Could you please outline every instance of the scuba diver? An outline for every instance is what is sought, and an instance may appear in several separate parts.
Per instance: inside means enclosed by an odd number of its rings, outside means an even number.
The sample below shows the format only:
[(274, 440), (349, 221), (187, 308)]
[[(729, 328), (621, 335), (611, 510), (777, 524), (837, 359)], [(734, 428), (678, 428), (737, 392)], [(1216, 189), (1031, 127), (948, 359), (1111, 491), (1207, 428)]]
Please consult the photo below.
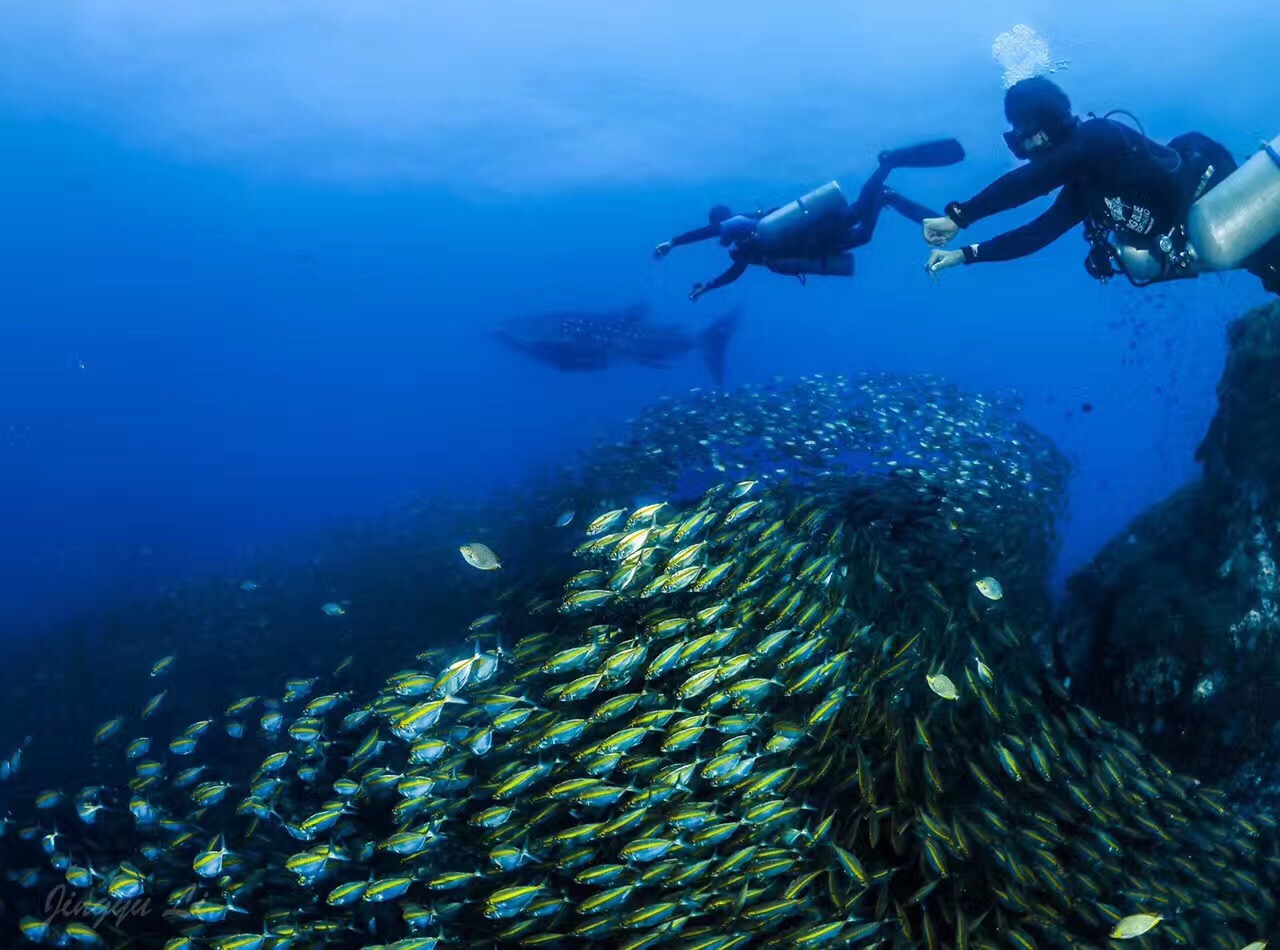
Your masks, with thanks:
[(885, 181), (893, 169), (904, 167), (939, 167), (957, 163), (964, 158), (963, 148), (955, 139), (944, 139), (880, 153), (878, 168), (864, 185), (856, 201), (849, 206), (836, 182), (831, 182), (789, 204), (766, 211), (736, 214), (722, 204), (711, 208), (708, 225), (677, 236), (657, 246), (654, 256), (664, 258), (673, 248), (713, 238), (728, 248), (732, 264), (726, 271), (709, 282), (696, 284), (688, 297), (694, 302), (705, 293), (736, 281), (752, 265), (761, 265), (776, 273), (797, 276), (803, 282), (807, 275), (852, 276), (854, 269), (852, 250), (871, 241), (882, 207), (887, 205), (917, 224), (935, 216), (931, 210), (885, 187)]
[(998, 179), (968, 201), (947, 204), (945, 215), (922, 222), (925, 242), (940, 248), (961, 230), (986, 217), (1014, 208), (1061, 188), (1051, 207), (1033, 221), (999, 236), (955, 250), (934, 250), (925, 266), (930, 274), (958, 265), (1017, 259), (1038, 251), (1081, 222), (1090, 248), (1084, 264), (1089, 274), (1102, 281), (1121, 273), (1138, 286), (1242, 267), (1261, 279), (1267, 292), (1280, 293), (1280, 136), (1239, 167), (1226, 147), (1200, 133), (1180, 134), (1163, 147), (1128, 125), (1105, 116), (1082, 119), (1073, 113), (1066, 93), (1049, 79), (1037, 77), (1020, 81), (1006, 91), (1004, 110), (1012, 129), (1003, 136), (1012, 154), (1029, 163)]

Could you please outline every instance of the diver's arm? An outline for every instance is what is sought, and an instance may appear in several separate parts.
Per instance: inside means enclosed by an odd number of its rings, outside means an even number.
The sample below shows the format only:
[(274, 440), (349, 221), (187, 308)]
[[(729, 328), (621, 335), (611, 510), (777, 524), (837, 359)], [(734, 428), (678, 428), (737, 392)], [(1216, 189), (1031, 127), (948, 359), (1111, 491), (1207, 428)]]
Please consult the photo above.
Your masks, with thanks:
[(1032, 254), (1047, 246), (1085, 218), (1085, 208), (1077, 187), (1073, 185), (1063, 189), (1048, 210), (1027, 224), (986, 241), (968, 245), (962, 248), (966, 264), (1012, 260)]
[(677, 247), (718, 237), (720, 233), (720, 224), (708, 225), (686, 232), (671, 239), (668, 243), (673, 247)]
[(1113, 150), (1113, 141), (1118, 141), (1100, 124), (1089, 122), (1080, 125), (1069, 139), (1043, 156), (1001, 177), (968, 201), (949, 203), (945, 213), (962, 229), (984, 218), (1020, 206), (1062, 186), (1078, 174), (1089, 164), (1105, 158), (1107, 153)]
[(704, 286), (706, 290), (711, 290), (720, 288), (734, 282), (742, 276), (748, 268), (749, 264), (746, 260), (737, 260), (727, 270)]
[(718, 236), (721, 230), (719, 224), (711, 224), (679, 235), (658, 245), (654, 250), (655, 257), (661, 258), (667, 256), (673, 248), (709, 239)]
[(696, 285), (690, 295), (690, 300), (695, 300), (702, 295), (712, 290), (718, 289), (735, 281), (743, 275), (749, 266), (748, 262), (744, 260), (738, 260), (728, 269), (720, 275), (709, 282)]

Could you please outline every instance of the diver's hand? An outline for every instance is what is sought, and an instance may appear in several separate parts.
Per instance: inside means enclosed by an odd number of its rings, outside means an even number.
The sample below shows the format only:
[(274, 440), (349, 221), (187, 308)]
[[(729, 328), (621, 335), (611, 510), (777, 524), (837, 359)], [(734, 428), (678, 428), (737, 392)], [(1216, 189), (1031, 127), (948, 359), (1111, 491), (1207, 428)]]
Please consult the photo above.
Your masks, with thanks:
[(698, 298), (708, 290), (707, 285), (703, 283), (699, 283), (694, 285), (692, 290), (689, 295), (690, 302), (696, 302)]
[(654, 253), (655, 258), (661, 258), (667, 256), (672, 249), (672, 244), (669, 240), (660, 244), (655, 248)]
[(965, 256), (963, 250), (933, 250), (925, 266), (926, 272), (932, 275), (938, 272), (965, 263)]
[(923, 233), (925, 242), (936, 247), (942, 247), (959, 232), (959, 226), (948, 216), (934, 218), (926, 218), (923, 222)]

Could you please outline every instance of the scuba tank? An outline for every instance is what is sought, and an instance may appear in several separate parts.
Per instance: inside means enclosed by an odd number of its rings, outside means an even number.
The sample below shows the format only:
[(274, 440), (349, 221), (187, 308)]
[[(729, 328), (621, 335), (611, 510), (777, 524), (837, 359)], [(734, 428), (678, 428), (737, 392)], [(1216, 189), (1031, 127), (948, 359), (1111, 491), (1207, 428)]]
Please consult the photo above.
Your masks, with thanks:
[(1208, 270), (1228, 270), (1240, 267), (1250, 256), (1280, 233), (1280, 136), (1277, 136), (1223, 181), (1193, 204), (1188, 214), (1187, 233), (1197, 258)]
[(801, 238), (802, 244), (804, 232), (819, 222), (845, 212), (848, 206), (840, 190), (838, 183), (833, 181), (772, 212), (758, 222), (753, 239), (763, 251), (781, 249)]
[(743, 215), (735, 215), (720, 223), (720, 243), (726, 246), (746, 239), (754, 234), (758, 222), (753, 218)]
[(1181, 228), (1176, 228), (1168, 234), (1161, 235), (1156, 249), (1144, 248), (1106, 238), (1094, 242), (1085, 264), (1086, 270), (1095, 278), (1103, 281), (1116, 275), (1117, 269), (1133, 284), (1140, 287), (1159, 282), (1197, 277), (1207, 269), (1196, 256), (1193, 248), (1189, 245)]
[(833, 276), (854, 276), (854, 255), (848, 252), (817, 257), (799, 257), (770, 259), (766, 262), (769, 269), (778, 274), (804, 277), (808, 275)]
[(1085, 239), (1091, 246), (1084, 263), (1086, 271), (1094, 278), (1104, 282), (1120, 273), (1136, 286), (1141, 287), (1160, 282), (1197, 277), (1206, 269), (1198, 259), (1188, 241), (1183, 226), (1178, 226), (1159, 236), (1154, 248), (1144, 248), (1123, 242), (1104, 224), (1090, 218), (1085, 223)]
[(1200, 266), (1192, 253), (1183, 257), (1171, 257), (1162, 248), (1160, 252), (1121, 243), (1116, 250), (1116, 258), (1124, 274), (1137, 286), (1164, 281), (1198, 276), (1205, 268)]

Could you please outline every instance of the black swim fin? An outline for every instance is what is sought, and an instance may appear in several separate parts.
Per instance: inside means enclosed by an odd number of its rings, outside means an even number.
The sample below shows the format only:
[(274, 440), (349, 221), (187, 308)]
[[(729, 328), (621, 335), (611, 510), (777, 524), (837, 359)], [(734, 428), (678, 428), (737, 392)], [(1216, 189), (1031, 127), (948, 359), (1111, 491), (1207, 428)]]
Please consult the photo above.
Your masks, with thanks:
[(884, 203), (908, 219), (916, 223), (922, 223), (927, 218), (933, 218), (940, 217), (939, 213), (890, 189), (884, 188)]
[(903, 148), (888, 150), (880, 153), (879, 160), (882, 167), (891, 168), (916, 167), (938, 167), (956, 164), (965, 158), (965, 152), (958, 140), (950, 138), (930, 141)]

